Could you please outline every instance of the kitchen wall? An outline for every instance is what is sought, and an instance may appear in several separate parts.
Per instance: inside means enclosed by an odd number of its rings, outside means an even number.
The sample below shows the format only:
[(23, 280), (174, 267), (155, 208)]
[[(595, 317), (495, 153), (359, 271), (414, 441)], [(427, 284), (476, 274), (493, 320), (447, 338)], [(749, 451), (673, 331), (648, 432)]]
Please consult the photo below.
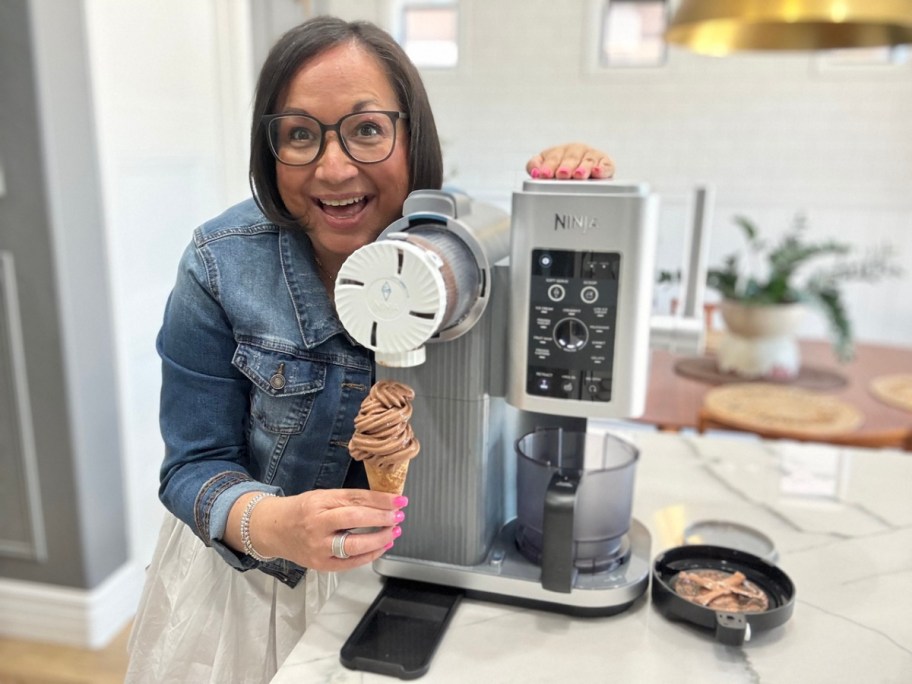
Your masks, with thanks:
[(89, 56), (92, 67), (94, 103), (97, 114), (99, 164), (105, 192), (105, 234), (108, 247), (113, 316), (118, 324), (115, 358), (119, 369), (126, 488), (131, 505), (130, 525), (133, 556), (149, 562), (163, 510), (157, 496), (159, 467), (164, 454), (157, 421), (160, 362), (154, 346), (166, 299), (175, 279), (178, 260), (196, 226), (249, 194), (246, 178), (247, 144), (253, 68), (250, 47), (249, 7), (244, 0), (85, 0)]

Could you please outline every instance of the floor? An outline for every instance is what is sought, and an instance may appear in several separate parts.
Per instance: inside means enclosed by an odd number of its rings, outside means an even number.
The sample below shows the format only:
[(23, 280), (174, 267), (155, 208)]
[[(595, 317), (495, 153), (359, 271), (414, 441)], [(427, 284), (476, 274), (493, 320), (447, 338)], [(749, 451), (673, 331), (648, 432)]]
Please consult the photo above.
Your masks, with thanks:
[(122, 684), (127, 666), (126, 644), (130, 629), (129, 624), (104, 650), (92, 651), (71, 647), (0, 638), (0, 684)]

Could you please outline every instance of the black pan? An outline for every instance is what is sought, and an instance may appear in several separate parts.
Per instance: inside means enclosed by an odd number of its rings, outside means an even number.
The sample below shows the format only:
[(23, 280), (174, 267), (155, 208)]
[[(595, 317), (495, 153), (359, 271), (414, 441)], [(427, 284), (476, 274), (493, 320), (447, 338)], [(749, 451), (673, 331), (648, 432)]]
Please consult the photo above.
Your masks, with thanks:
[[(776, 566), (755, 555), (734, 549), (707, 545), (689, 545), (669, 549), (655, 558), (653, 569), (652, 594), (653, 605), (668, 619), (685, 621), (714, 630), (715, 637), (719, 642), (729, 645), (742, 645), (749, 631), (770, 629), (785, 624), (794, 610), (795, 587), (790, 578)], [(769, 603), (768, 608), (762, 612), (741, 613), (720, 611), (694, 603), (677, 594), (674, 589), (674, 579), (679, 572), (702, 569), (718, 570), (730, 573), (739, 572), (766, 593)]]

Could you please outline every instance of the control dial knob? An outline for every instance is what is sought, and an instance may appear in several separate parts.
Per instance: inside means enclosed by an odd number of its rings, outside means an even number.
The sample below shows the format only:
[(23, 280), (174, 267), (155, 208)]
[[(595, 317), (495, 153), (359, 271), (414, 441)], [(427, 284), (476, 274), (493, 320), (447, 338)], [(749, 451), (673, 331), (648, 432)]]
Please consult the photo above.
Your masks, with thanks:
[(564, 318), (555, 325), (553, 336), (555, 342), (563, 351), (574, 352), (578, 351), (584, 347), (588, 341), (588, 330), (584, 323), (578, 319), (574, 318)]

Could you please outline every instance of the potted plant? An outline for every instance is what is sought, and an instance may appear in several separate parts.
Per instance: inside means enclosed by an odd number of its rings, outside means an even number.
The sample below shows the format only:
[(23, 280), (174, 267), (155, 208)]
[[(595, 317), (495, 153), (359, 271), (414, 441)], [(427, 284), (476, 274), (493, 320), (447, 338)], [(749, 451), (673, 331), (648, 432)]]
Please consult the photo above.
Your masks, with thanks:
[[(779, 241), (771, 245), (761, 237), (755, 223), (742, 215), (733, 219), (746, 238), (746, 250), (725, 257), (722, 268), (710, 268), (707, 274), (707, 284), (723, 297), (720, 309), (727, 330), (716, 353), (719, 370), (750, 378), (772, 378), (787, 379), (796, 376), (800, 368), (800, 356), (794, 332), (807, 308), (816, 309), (825, 316), (836, 354), (843, 362), (853, 357), (853, 328), (842, 297), (841, 286), (850, 281), (875, 282), (885, 277), (900, 275), (901, 271), (893, 262), (892, 248), (882, 247), (859, 258), (849, 259), (852, 248), (849, 244), (833, 240), (814, 242), (805, 240), (806, 218), (800, 213)], [(815, 270), (809, 270), (810, 261), (819, 264)]]

